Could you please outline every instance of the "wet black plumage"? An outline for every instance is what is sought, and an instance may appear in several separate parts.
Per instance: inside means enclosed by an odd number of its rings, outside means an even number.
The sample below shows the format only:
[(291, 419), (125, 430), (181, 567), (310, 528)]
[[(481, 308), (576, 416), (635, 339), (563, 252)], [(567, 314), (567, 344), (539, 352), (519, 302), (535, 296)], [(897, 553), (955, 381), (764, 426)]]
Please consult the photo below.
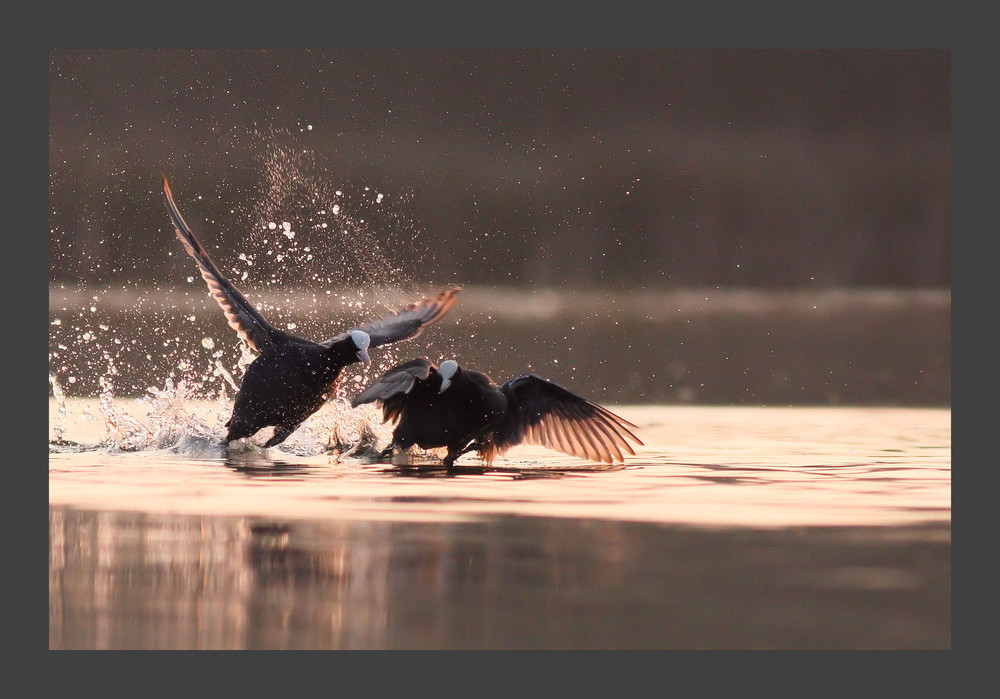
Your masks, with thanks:
[(517, 444), (525, 443), (543, 446), (574, 456), (603, 463), (624, 462), (624, 453), (635, 454), (630, 442), (643, 444), (631, 431), (635, 425), (601, 406), (581, 397), (550, 381), (531, 374), (522, 375), (499, 386), (483, 373), (463, 368), (451, 359), (436, 366), (426, 358), (418, 358), (396, 365), (352, 400), (352, 406), (373, 403), (382, 405), (384, 421), (398, 420), (391, 443), (380, 455), (387, 458), (394, 449), (405, 450), (414, 445), (427, 449), (447, 447), (444, 463), (451, 468), (459, 455), (476, 450), (487, 464)]
[(283, 441), (322, 406), (337, 380), (343, 367), (356, 362), (369, 362), (368, 349), (389, 343), (415, 338), (426, 327), (442, 318), (455, 304), (457, 289), (452, 288), (375, 320), (368, 321), (319, 343), (296, 337), (271, 325), (229, 280), (221, 273), (189, 228), (175, 205), (168, 182), (164, 177), (163, 192), (168, 212), (178, 237), (191, 257), (195, 260), (211, 294), (222, 309), (228, 322), (244, 343), (259, 355), (248, 367), (234, 402), (226, 442), (255, 435), (262, 428), (272, 426), (277, 428), (265, 447), (275, 446)]

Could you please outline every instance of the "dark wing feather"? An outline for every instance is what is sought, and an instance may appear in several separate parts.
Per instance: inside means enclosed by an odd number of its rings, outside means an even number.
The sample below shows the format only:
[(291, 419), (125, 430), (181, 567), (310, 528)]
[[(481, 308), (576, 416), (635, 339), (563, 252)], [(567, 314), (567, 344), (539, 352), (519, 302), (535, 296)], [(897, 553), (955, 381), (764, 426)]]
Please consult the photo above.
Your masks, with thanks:
[(384, 403), (397, 396), (402, 396), (410, 392), (417, 380), (426, 380), (431, 372), (435, 370), (434, 365), (425, 358), (417, 358), (400, 364), (392, 368), (352, 400), (352, 407), (376, 401)]
[(276, 338), (286, 335), (267, 322), (242, 294), (218, 269), (206, 251), (192, 233), (175, 205), (167, 179), (163, 178), (163, 191), (168, 213), (173, 224), (178, 238), (184, 246), (188, 254), (195, 260), (211, 294), (224, 312), (227, 322), (237, 333), (241, 340), (251, 348), (258, 352), (271, 345)]
[[(370, 347), (375, 347), (389, 343), (410, 339), (420, 335), (424, 328), (440, 319), (451, 309), (457, 299), (458, 288), (449, 288), (432, 297), (411, 304), (397, 312), (388, 314), (378, 319), (361, 324), (351, 329), (365, 331), (370, 337)], [(325, 346), (329, 346), (348, 337), (351, 331), (346, 331), (320, 343)]]
[(500, 388), (507, 397), (508, 405), (506, 416), (495, 432), (493, 441), (497, 452), (501, 453), (520, 443), (534, 444), (593, 461), (607, 463), (624, 462), (624, 453), (635, 454), (630, 441), (638, 445), (643, 444), (630, 430), (637, 426), (603, 407), (576, 395), (554, 383), (531, 374), (526, 374), (503, 384)]

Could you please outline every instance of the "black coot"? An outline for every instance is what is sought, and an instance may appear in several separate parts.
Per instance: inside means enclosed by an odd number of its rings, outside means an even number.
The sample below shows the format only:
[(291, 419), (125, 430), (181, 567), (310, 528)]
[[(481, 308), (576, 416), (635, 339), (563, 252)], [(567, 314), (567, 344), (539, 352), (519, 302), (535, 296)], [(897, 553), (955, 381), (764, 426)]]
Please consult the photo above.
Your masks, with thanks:
[(552, 382), (532, 374), (525, 374), (498, 386), (485, 374), (460, 367), (454, 360), (447, 360), (436, 366), (424, 357), (398, 364), (352, 400), (354, 406), (374, 402), (382, 406), (384, 421), (398, 420), (391, 443), (379, 457), (388, 457), (394, 449), (405, 450), (414, 445), (427, 449), (448, 447), (444, 462), (450, 469), (458, 457), (475, 449), (487, 464), (516, 444), (526, 443), (543, 446), (585, 459), (605, 463), (624, 462), (623, 453), (635, 454), (630, 442), (643, 444), (630, 430), (635, 425), (601, 406), (578, 396)]
[(378, 346), (415, 337), (427, 326), (437, 321), (449, 311), (455, 302), (457, 289), (447, 289), (435, 296), (410, 305), (399, 311), (365, 323), (318, 343), (293, 336), (271, 325), (219, 270), (186, 224), (174, 202), (168, 182), (164, 177), (163, 190), (167, 209), (177, 235), (188, 253), (196, 262), (210, 292), (222, 309), (228, 322), (245, 344), (260, 355), (248, 367), (235, 400), (226, 442), (255, 435), (262, 428), (272, 426), (277, 428), (264, 447), (272, 447), (282, 442), (325, 402), (344, 366), (357, 362), (371, 363), (367, 350)]

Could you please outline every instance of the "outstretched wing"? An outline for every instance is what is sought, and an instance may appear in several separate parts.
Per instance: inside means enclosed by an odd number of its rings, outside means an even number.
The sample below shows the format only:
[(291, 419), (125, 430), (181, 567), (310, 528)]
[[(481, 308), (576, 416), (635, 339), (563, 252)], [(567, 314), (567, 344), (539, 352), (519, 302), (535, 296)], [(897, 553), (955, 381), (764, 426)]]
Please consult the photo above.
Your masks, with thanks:
[(540, 445), (574, 456), (603, 463), (624, 462), (623, 453), (636, 454), (628, 441), (643, 445), (630, 429), (637, 426), (599, 405), (576, 395), (554, 383), (531, 374), (525, 374), (500, 386), (509, 403), (504, 420), (494, 433), (493, 446), (499, 454), (520, 443)]
[[(449, 288), (432, 297), (411, 304), (397, 312), (388, 314), (378, 319), (363, 323), (351, 329), (365, 331), (370, 337), (369, 348), (413, 338), (421, 334), (424, 328), (442, 318), (452, 307), (457, 299), (458, 288)], [(320, 343), (327, 347), (348, 337), (351, 331), (346, 331)]]
[(352, 407), (357, 407), (365, 403), (378, 402), (383, 405), (383, 419), (387, 421), (396, 418), (401, 411), (406, 399), (416, 382), (426, 380), (436, 370), (433, 364), (426, 358), (416, 358), (400, 364), (392, 368), (352, 400)]
[(168, 213), (173, 224), (178, 238), (184, 246), (187, 252), (197, 263), (199, 270), (211, 293), (223, 311), (228, 323), (237, 333), (241, 340), (258, 353), (270, 345), (278, 338), (286, 334), (269, 324), (241, 293), (218, 269), (208, 254), (190, 230), (176, 206), (166, 177), (163, 177), (163, 191)]

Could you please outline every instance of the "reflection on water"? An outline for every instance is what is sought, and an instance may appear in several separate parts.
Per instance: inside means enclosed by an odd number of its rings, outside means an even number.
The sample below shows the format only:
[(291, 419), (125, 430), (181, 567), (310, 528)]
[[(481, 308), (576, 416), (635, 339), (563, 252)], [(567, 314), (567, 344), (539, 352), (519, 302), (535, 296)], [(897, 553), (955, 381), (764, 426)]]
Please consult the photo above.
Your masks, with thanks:
[(950, 530), (944, 525), (895, 529), (839, 528), (771, 530), (704, 530), (615, 521), (504, 516), (469, 522), (286, 521), (282, 519), (78, 511), (59, 507), (50, 509), (50, 648), (324, 648), (328, 649), (455, 648), (950, 648)]
[[(311, 448), (223, 450), (217, 403), (188, 401), (166, 441), (153, 438), (137, 451), (108, 442), (97, 402), (66, 400), (64, 415), (52, 404), (50, 435), (58, 421), (63, 441), (50, 445), (50, 648), (950, 648), (950, 411), (945, 409), (612, 406), (638, 427), (645, 446), (623, 466), (605, 467), (532, 447), (519, 447), (487, 469), (469, 455), (450, 473), (429, 455), (394, 464), (371, 463), (359, 451), (348, 457), (325, 453), (317, 436)], [(118, 414), (152, 434), (165, 415), (143, 403), (117, 402)]]

